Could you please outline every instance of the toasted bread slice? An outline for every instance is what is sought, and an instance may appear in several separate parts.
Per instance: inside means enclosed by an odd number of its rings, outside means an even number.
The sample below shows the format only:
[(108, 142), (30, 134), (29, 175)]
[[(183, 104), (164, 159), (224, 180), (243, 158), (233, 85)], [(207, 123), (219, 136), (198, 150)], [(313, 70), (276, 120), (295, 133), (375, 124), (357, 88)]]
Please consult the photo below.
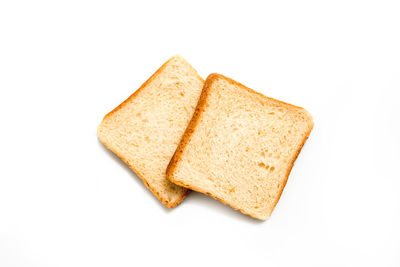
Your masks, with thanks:
[(98, 129), (98, 137), (103, 144), (117, 155), (142, 179), (144, 183), (159, 199), (167, 207), (172, 208), (179, 204), (188, 193), (187, 189), (171, 183), (166, 177), (166, 169), (193, 114), (201, 93), (204, 81), (192, 67), (181, 56), (174, 56), (159, 68), (141, 87), (119, 106), (105, 116)]
[(211, 74), (206, 81), (197, 107), (193, 117), (167, 169), (167, 177), (174, 183), (209, 195), (234, 208), (257, 219), (264, 220), (268, 218), (276, 205), (284, 188), (293, 164), (313, 127), (313, 120), (309, 113), (302, 108), (285, 103), (262, 95), (230, 79), (218, 74)]

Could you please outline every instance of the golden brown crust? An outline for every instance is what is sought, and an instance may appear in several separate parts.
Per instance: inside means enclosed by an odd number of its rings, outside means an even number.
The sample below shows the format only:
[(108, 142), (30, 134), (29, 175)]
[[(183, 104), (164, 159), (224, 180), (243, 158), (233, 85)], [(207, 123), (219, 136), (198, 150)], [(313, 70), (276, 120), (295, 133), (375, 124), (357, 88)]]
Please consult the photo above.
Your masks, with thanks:
[[(248, 91), (248, 92), (256, 94), (270, 101), (282, 104), (287, 105), (293, 108), (304, 110), (303, 108), (290, 104), (271, 98), (265, 96), (247, 87), (242, 84), (220, 74), (214, 73), (208, 76), (206, 80), (195, 112), (186, 130), (176, 151), (167, 168), (167, 178), (172, 182), (176, 184), (192, 190), (206, 194), (237, 210), (254, 218), (262, 220), (266, 220), (268, 217), (264, 218), (258, 217), (253, 214), (248, 213), (237, 207), (204, 190), (198, 188), (192, 185), (188, 185), (180, 181), (175, 180), (173, 174), (176, 167), (182, 156), (183, 152), (191, 137), (199, 121), (204, 109), (211, 86), (216, 79), (221, 78), (226, 80), (230, 83), (241, 87)], [(278, 202), (286, 184), (293, 165), (299, 154), (313, 127), (313, 123), (312, 123), (305, 137), (295, 154), (291, 162), (290, 168), (288, 170), (282, 187), (276, 201), (273, 206), (273, 210)]]
[(121, 160), (127, 164), (130, 168), (143, 182), (146, 187), (168, 208), (173, 208), (180, 204), (190, 191), (191, 190), (185, 190), (184, 194), (174, 202), (170, 202), (162, 197), (155, 189), (150, 186), (150, 185), (141, 173), (136, 170), (128, 161), (127, 159), (115, 151), (105, 142), (103, 142), (100, 138), (100, 140), (105, 146), (108, 149), (118, 156)]
[(290, 106), (290, 107), (303, 110), (303, 108), (285, 102), (272, 98), (266, 96), (250, 88), (249, 88), (242, 84), (223, 75), (215, 73), (208, 75), (207, 79), (211, 76), (213, 77), (210, 77), (214, 80), (218, 78), (221, 78), (229, 82), (230, 84), (239, 86), (251, 93), (255, 94), (262, 97), (263, 98), (273, 102)]
[(293, 158), (291, 161), (290, 166), (288, 169), (287, 173), (286, 173), (282, 188), (281, 188), (277, 198), (274, 204), (273, 205), (273, 209), (272, 209), (273, 211), (278, 202), (282, 194), (287, 182), (289, 176), (293, 166), (301, 150), (309, 136), (313, 127), (313, 124), (312, 124), (309, 129), (307, 133), (302, 141)]
[[(110, 150), (114, 153), (126, 163), (137, 175), (141, 179), (145, 185), (164, 205), (169, 208), (173, 208), (183, 201), (183, 200), (187, 195), (190, 191), (186, 189), (182, 196), (175, 201), (174, 202), (170, 202), (162, 197), (154, 188), (152, 188), (142, 174), (141, 174), (130, 164), (128, 162), (122, 155), (115, 151), (109, 146), (99, 138), (102, 143)], [(140, 91), (147, 86), (150, 82), (154, 80), (157, 75), (166, 67), (168, 63), (176, 58), (176, 56), (173, 56), (167, 61), (149, 78), (141, 85), (139, 89), (138, 89), (124, 101), (110, 112), (105, 115), (99, 127), (101, 126), (105, 119), (106, 119), (114, 113), (123, 107), (132, 99), (137, 96)], [(200, 77), (196, 71), (195, 72), (199, 79), (204, 82), (204, 80)]]
[(262, 218), (254, 216), (254, 214), (247, 213), (246, 211), (235, 206), (226, 202), (226, 201), (204, 190), (198, 188), (194, 186), (190, 186), (180, 181), (176, 181), (170, 178), (169, 178), (172, 182), (178, 185), (192, 190), (198, 192), (208, 195), (219, 201), (225, 205), (227, 205), (236, 210), (238, 210), (242, 213), (247, 215), (253, 218), (261, 220), (265, 220), (266, 219)]
[[(138, 89), (124, 101), (110, 112), (104, 116), (103, 120), (104, 122), (104, 119), (120, 109), (124, 106), (132, 99), (144, 88), (152, 81), (153, 81), (156, 76), (166, 67), (169, 62), (176, 58), (176, 56), (173, 56), (162, 65), (156, 72), (141, 85), (139, 89)], [(204, 80), (199, 76), (197, 72), (195, 72), (197, 77), (202, 81), (204, 82)]]
[[(168, 179), (172, 181), (169, 177), (172, 174), (176, 167), (177, 163), (181, 158), (181, 156), (186, 145), (189, 141), (191, 136), (192, 135), (202, 113), (205, 105), (208, 94), (209, 89), (214, 79), (212, 76), (214, 74), (210, 74), (207, 78), (203, 87), (197, 106), (191, 120), (188, 125), (175, 152), (167, 168), (166, 173)], [(175, 184), (177, 182), (173, 181)]]

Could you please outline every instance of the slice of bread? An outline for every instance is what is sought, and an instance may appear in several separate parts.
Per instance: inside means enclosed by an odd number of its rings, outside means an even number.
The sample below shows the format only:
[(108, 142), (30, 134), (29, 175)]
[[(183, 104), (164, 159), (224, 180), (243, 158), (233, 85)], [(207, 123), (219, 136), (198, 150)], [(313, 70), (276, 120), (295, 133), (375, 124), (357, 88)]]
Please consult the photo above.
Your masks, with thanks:
[(204, 81), (192, 67), (189, 63), (179, 56), (174, 56), (159, 68), (140, 88), (121, 104), (105, 116), (98, 129), (98, 137), (103, 144), (117, 155), (142, 179), (144, 183), (160, 200), (167, 207), (172, 208), (179, 204), (189, 191), (172, 183), (166, 177), (166, 169), (193, 114), (201, 93)]
[(264, 220), (268, 218), (276, 205), (284, 188), (293, 164), (312, 129), (313, 123), (311, 115), (304, 109), (262, 95), (230, 79), (218, 74), (211, 74), (206, 81), (197, 107), (193, 117), (167, 169), (167, 177), (176, 184), (197, 191), (207, 194), (236, 209), (257, 219)]

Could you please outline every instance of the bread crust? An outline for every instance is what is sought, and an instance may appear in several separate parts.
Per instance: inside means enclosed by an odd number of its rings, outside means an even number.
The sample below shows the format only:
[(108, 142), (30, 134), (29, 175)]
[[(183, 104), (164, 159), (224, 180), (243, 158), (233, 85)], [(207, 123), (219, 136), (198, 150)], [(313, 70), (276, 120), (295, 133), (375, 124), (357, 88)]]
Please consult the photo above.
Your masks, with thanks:
[(118, 156), (122, 161), (126, 163), (129, 167), (142, 181), (147, 188), (168, 208), (173, 208), (180, 204), (188, 194), (191, 190), (186, 189), (183, 195), (175, 201), (170, 203), (167, 199), (163, 198), (154, 188), (153, 189), (141, 173), (136, 170), (127, 160), (127, 159), (112, 149), (107, 143), (100, 140), (107, 149), (108, 149)]
[[(186, 189), (183, 195), (175, 201), (171, 202), (161, 196), (147, 181), (145, 177), (141, 173), (137, 171), (133, 165), (129, 163), (127, 159), (122, 155), (116, 151), (111, 148), (105, 141), (100, 138), (98, 133), (99, 140), (111, 151), (124, 161), (138, 177), (142, 180), (145, 185), (164, 205), (169, 208), (173, 208), (182, 202), (187, 195), (190, 191)], [(155, 79), (155, 77), (163, 71), (170, 61), (174, 60), (176, 58), (180, 58), (180, 55), (175, 55), (168, 60), (154, 73), (131, 95), (124, 101), (111, 111), (107, 114), (104, 117), (98, 128), (98, 132), (101, 127), (102, 127), (102, 123), (110, 116), (120, 109), (124, 107), (129, 101), (137, 96), (141, 90), (142, 90), (151, 82)], [(205, 82), (204, 81), (195, 70), (196, 75), (201, 81)], [(188, 62), (186, 63), (191, 65)]]
[[(173, 183), (178, 184), (178, 181), (173, 180), (172, 176), (177, 164), (180, 160), (183, 152), (193, 133), (198, 123), (205, 106), (210, 86), (213, 82), (216, 77), (212, 76), (216, 74), (210, 74), (207, 78), (204, 85), (197, 105), (194, 113), (186, 129), (176, 150), (167, 168), (166, 173), (168, 179)], [(186, 187), (188, 186), (183, 186)]]
[(303, 110), (309, 115), (310, 121), (309, 128), (306, 135), (291, 161), (290, 165), (284, 179), (283, 185), (273, 206), (273, 210), (278, 202), (285, 186), (294, 163), (297, 158), (313, 127), (313, 123), (311, 115), (307, 111), (300, 107), (288, 103), (264, 96), (264, 95), (249, 88), (240, 83), (233, 80), (220, 74), (212, 73), (207, 77), (197, 106), (194, 114), (171, 160), (167, 168), (167, 178), (172, 182), (183, 187), (206, 194), (239, 211), (256, 219), (265, 220), (270, 216), (260, 217), (249, 213), (241, 209), (206, 191), (192, 185), (188, 185), (180, 181), (174, 179), (174, 172), (181, 158), (186, 146), (189, 142), (199, 122), (205, 107), (211, 86), (215, 80), (220, 78), (225, 80), (234, 85), (237, 85), (251, 93), (256, 94), (270, 101), (286, 105), (293, 108)]

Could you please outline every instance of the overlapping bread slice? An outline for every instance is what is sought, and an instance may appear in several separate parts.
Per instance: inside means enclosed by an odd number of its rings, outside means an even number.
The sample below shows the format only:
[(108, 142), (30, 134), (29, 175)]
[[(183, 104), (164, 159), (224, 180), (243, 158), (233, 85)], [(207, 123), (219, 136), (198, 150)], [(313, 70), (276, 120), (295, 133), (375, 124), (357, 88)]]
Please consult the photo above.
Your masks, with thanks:
[(105, 116), (98, 129), (98, 137), (103, 144), (117, 155), (142, 179), (144, 183), (160, 200), (164, 204), (170, 208), (174, 207), (183, 200), (189, 190), (171, 183), (166, 177), (166, 169), (192, 116), (198, 101), (204, 82), (195, 70), (181, 56), (174, 56), (163, 65), (133, 94), (115, 109)]
[(167, 169), (167, 177), (174, 183), (209, 195), (255, 218), (263, 220), (268, 218), (276, 205), (284, 188), (293, 164), (309, 134), (313, 126), (313, 122), (309, 113), (302, 108), (295, 106), (266, 97), (230, 79), (218, 74), (211, 74), (206, 81), (195, 113)]

